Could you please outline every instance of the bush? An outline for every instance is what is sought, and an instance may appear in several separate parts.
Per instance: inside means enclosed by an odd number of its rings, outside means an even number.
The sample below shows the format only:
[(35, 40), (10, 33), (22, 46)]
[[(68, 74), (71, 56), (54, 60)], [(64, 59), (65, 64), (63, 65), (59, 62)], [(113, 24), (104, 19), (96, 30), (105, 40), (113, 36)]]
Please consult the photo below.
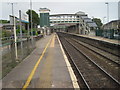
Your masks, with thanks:
[(2, 38), (5, 37), (10, 37), (12, 34), (12, 32), (4, 30), (2, 30)]

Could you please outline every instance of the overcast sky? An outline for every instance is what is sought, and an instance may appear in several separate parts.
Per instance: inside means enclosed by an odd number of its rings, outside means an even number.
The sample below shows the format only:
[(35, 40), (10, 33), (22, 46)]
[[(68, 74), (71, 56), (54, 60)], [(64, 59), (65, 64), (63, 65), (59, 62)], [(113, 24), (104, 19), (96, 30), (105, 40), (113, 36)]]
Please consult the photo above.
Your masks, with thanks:
[[(103, 22), (103, 17), (106, 17), (107, 15), (107, 7), (105, 3), (105, 2), (109, 2), (109, 15), (110, 21), (113, 20), (117, 20), (118, 18), (118, 1), (120, 0), (44, 0), (44, 3), (43, 0), (32, 0), (33, 4), (32, 8), (38, 13), (39, 13), (39, 8), (44, 7), (49, 8), (51, 10), (50, 14), (54, 14), (69, 13), (73, 13), (73, 14), (79, 11), (82, 11), (86, 13), (90, 18), (94, 17), (96, 18), (100, 18)], [(24, 0), (24, 2), (20, 0), (2, 0), (4, 1), (0, 1), (0, 11), (2, 14), (0, 15), (0, 19), (5, 19), (9, 20), (9, 15), (11, 15), (12, 11), (10, 2), (14, 2), (15, 3), (14, 6), (14, 12), (17, 17), (18, 15), (18, 11), (21, 10), (23, 11), (21, 12), (25, 12), (30, 8), (30, 4), (29, 1), (31, 0)], [(105, 18), (104, 21), (105, 19), (104, 23), (108, 22), (107, 21)]]

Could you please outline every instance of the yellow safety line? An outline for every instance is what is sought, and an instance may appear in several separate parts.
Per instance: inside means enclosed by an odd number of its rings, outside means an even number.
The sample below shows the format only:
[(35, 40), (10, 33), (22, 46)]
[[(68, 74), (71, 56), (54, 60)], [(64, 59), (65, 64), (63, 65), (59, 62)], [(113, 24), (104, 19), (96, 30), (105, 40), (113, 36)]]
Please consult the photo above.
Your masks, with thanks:
[(54, 47), (55, 41), (55, 36), (54, 34), (52, 41), (50, 45), (50, 47)]
[(22, 90), (26, 90), (26, 89), (29, 85), (31, 80), (32, 80), (34, 74), (39, 64), (45, 53), (47, 48), (48, 48), (48, 46), (52, 38), (51, 38), (47, 44), (43, 52), (42, 53), (42, 54), (37, 62), (34, 67), (27, 80), (25, 84), (22, 89)]

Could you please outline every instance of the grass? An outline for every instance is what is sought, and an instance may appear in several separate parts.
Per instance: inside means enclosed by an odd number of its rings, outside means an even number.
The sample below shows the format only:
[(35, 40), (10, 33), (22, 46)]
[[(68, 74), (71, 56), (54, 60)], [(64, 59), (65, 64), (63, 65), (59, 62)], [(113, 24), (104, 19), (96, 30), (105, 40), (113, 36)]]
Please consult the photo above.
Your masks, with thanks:
[(30, 48), (26, 48), (24, 45), (23, 51), (24, 49), (23, 53), (24, 52), (22, 56), (21, 51), (21, 49), (18, 49), (18, 58), (16, 61), (15, 57), (14, 53), (15, 54), (14, 50), (10, 50), (12, 51), (6, 53), (6, 54), (2, 56), (2, 78), (6, 76), (10, 71), (20, 63), (24, 60), (22, 59), (24, 59), (35, 49), (33, 48), (28, 47)]
[(13, 68), (19, 64), (19, 62), (15, 62), (17, 61), (10, 63), (7, 65), (5, 66), (7, 67), (2, 68), (2, 78), (6, 76)]

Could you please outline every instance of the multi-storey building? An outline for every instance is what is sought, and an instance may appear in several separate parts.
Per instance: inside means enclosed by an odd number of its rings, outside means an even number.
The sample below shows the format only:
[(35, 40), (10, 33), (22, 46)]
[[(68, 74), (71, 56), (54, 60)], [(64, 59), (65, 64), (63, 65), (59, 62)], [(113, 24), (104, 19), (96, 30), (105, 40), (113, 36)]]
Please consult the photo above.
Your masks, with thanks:
[(50, 26), (49, 15), (50, 10), (46, 8), (40, 8), (39, 12), (40, 10), (40, 26), (43, 27), (49, 27)]
[(102, 26), (102, 29), (107, 30), (114, 29), (115, 30), (119, 29), (120, 31), (120, 20), (116, 20), (112, 21)]
[(40, 22), (40, 26), (42, 26), (42, 27), (46, 25), (45, 23), (42, 23), (47, 21), (51, 27), (52, 26), (54, 29), (58, 30), (60, 29), (61, 30), (67, 30), (69, 33), (70, 28), (69, 30), (66, 29), (72, 26), (74, 27), (78, 27), (75, 29), (77, 29), (76, 33), (82, 34), (86, 34), (90, 33), (90, 30), (93, 29), (97, 28), (97, 26), (89, 17), (88, 19), (88, 15), (83, 12), (80, 11), (74, 14), (54, 14), (52, 15), (46, 14), (50, 16), (43, 16), (43, 13), (47, 13), (45, 12), (43, 12), (43, 11), (47, 11), (47, 12), (50, 11), (49, 9), (43, 8), (41, 9), (40, 7), (40, 9), (41, 12), (42, 11), (42, 13), (40, 12)]

